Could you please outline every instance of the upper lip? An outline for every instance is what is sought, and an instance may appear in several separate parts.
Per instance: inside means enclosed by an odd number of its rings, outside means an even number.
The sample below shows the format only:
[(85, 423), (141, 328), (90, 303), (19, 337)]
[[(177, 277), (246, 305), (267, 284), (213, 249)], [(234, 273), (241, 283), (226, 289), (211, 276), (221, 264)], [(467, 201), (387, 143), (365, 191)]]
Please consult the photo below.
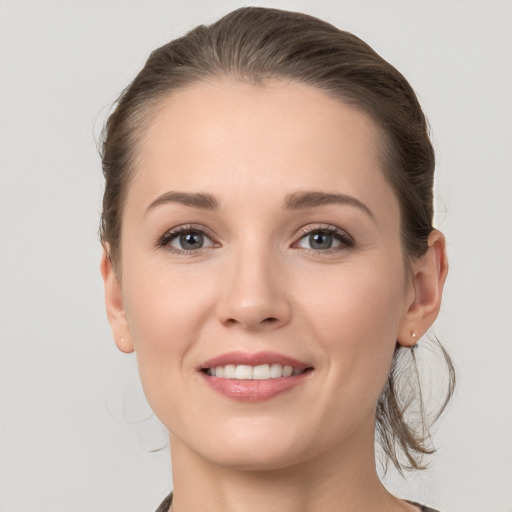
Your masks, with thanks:
[(277, 353), (269, 351), (263, 351), (255, 353), (237, 352), (229, 352), (212, 358), (204, 362), (199, 369), (215, 368), (219, 366), (234, 365), (242, 365), (257, 366), (267, 364), (280, 364), (283, 366), (290, 366), (294, 368), (305, 369), (312, 366), (293, 358)]

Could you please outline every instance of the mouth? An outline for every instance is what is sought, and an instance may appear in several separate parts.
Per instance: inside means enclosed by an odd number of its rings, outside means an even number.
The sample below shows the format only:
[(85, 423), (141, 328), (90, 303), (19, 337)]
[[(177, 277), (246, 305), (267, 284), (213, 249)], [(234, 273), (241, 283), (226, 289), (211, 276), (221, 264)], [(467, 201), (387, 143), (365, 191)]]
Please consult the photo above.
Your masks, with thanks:
[(222, 366), (218, 366), (211, 368), (204, 368), (201, 370), (209, 376), (226, 379), (247, 380), (264, 380), (280, 378), (287, 378), (303, 374), (313, 369), (311, 367), (301, 368), (288, 365), (283, 365), (276, 363), (253, 366), (249, 365), (240, 365), (230, 364)]
[(289, 357), (269, 352), (263, 352), (252, 354), (238, 352), (221, 355), (206, 362), (198, 369), (211, 389), (231, 399), (246, 402), (255, 402), (267, 400), (275, 396), (298, 387), (305, 382), (314, 369), (312, 366)]

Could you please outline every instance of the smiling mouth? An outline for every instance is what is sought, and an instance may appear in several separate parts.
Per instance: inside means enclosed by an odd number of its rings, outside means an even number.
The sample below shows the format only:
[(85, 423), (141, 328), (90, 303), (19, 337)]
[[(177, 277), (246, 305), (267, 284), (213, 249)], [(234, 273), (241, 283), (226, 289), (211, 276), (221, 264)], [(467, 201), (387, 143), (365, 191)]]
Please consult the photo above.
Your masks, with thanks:
[(208, 376), (226, 379), (245, 380), (265, 380), (281, 378), (288, 378), (300, 375), (312, 371), (311, 367), (302, 368), (278, 364), (264, 364), (255, 366), (247, 365), (239, 365), (231, 364), (201, 369)]
[(231, 400), (247, 403), (262, 402), (298, 388), (310, 380), (309, 377), (313, 375), (314, 367), (297, 359), (271, 351), (263, 351), (255, 353), (249, 353), (241, 351), (235, 351), (219, 355), (206, 361), (197, 369), (203, 377), (205, 383), (214, 391)]

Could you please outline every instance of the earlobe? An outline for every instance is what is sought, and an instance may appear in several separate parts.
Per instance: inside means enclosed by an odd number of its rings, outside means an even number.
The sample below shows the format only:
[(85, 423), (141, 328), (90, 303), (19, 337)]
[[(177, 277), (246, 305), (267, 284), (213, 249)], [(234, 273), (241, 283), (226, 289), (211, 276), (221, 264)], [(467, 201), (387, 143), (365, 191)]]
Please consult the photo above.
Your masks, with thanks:
[(419, 338), (425, 334), (437, 317), (440, 307), (443, 289), (448, 269), (444, 234), (434, 229), (428, 237), (428, 248), (425, 254), (412, 263), (412, 285), (414, 292), (412, 301), (408, 304), (408, 308), (402, 321), (398, 335), (398, 343), (403, 346), (414, 346)]
[(121, 285), (117, 276), (113, 269), (108, 247), (104, 247), (100, 265), (100, 268), (104, 283), (105, 303), (108, 320), (110, 324), (113, 337), (117, 346), (122, 352), (129, 353), (134, 352), (134, 347), (129, 329), (125, 311)]

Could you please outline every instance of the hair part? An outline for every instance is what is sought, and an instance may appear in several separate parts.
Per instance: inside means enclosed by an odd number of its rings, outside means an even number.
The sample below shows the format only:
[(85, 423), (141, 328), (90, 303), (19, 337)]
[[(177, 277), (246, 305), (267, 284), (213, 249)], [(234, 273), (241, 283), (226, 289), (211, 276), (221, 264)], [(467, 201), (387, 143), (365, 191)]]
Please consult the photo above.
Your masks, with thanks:
[[(140, 151), (146, 126), (153, 118), (164, 100), (175, 91), (199, 81), (230, 78), (261, 85), (268, 79), (297, 81), (322, 90), (334, 98), (370, 116), (382, 136), (380, 141), (384, 176), (396, 194), (401, 212), (401, 236), (405, 261), (421, 256), (428, 248), (427, 239), (432, 230), (433, 204), (434, 151), (428, 134), (428, 124), (414, 91), (402, 75), (362, 40), (323, 21), (304, 14), (264, 8), (249, 7), (235, 10), (209, 26), (200, 25), (183, 36), (168, 43), (152, 52), (143, 68), (132, 82), (120, 95), (102, 133), (101, 150), (105, 189), (100, 229), (100, 237), (115, 270), (121, 268), (120, 254), (123, 206), (134, 170), (143, 156)], [(406, 418), (414, 400), (402, 400), (396, 384), (401, 350), (397, 345), (390, 374), (377, 406), (376, 431), (384, 451), (398, 469), (422, 469), (422, 456), (432, 452), (428, 436), (423, 435), (431, 425), (424, 413), (419, 416), (420, 430)], [(441, 347), (447, 365), (450, 383), (441, 407), (435, 416), (439, 416), (451, 397), (455, 380), (453, 366), (447, 352)], [(405, 464), (400, 459), (400, 453), (405, 455)], [(421, 398), (421, 388), (414, 396)]]

